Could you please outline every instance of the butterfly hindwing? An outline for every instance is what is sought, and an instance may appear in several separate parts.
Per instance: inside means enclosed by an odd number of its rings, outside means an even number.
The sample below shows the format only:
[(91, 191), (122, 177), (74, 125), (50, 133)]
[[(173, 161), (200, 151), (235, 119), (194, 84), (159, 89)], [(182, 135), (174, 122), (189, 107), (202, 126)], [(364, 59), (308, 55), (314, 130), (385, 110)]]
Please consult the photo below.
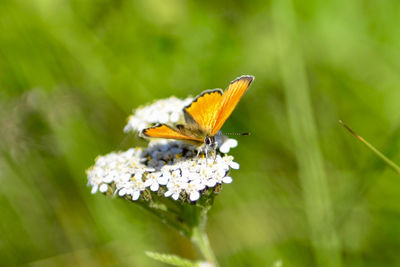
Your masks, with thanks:
[(240, 100), (243, 95), (246, 91), (254, 79), (254, 76), (249, 76), (245, 75), (247, 76), (242, 76), (238, 78), (231, 82), (228, 88), (223, 94), (218, 113), (216, 117), (216, 120), (212, 130), (212, 135), (216, 135), (227, 119), (231, 114)]
[(203, 140), (196, 137), (191, 136), (183, 134), (178, 130), (174, 129), (171, 127), (165, 124), (159, 124), (153, 127), (147, 128), (142, 131), (142, 135), (146, 137), (153, 138), (175, 139), (180, 140), (187, 140), (191, 141), (202, 142)]
[(222, 98), (222, 90), (218, 89), (204, 91), (201, 95), (200, 95), (195, 98), (190, 105), (186, 106), (183, 111), (184, 111), (185, 119), (186, 123), (190, 124), (197, 123), (199, 127), (210, 133), (215, 125), (219, 110)]

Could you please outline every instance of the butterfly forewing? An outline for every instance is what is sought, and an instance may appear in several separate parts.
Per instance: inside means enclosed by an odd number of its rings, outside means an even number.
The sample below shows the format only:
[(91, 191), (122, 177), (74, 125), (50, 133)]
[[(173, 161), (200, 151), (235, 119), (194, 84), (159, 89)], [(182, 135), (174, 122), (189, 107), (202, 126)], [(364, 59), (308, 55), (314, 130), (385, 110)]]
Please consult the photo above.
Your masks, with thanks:
[(164, 124), (159, 124), (155, 126), (145, 129), (142, 131), (142, 135), (147, 137), (154, 138), (162, 138), (169, 139), (186, 140), (200, 142), (204, 141), (203, 140), (195, 137), (183, 134), (177, 130)]
[(191, 104), (187, 106), (183, 109), (186, 125), (177, 125), (176, 128), (163, 124), (159, 124), (153, 127), (142, 130), (142, 136), (154, 138), (159, 138), (185, 140), (203, 143), (207, 136), (215, 136), (233, 111), (243, 95), (254, 79), (254, 76), (241, 76), (230, 83), (229, 87), (224, 93), (219, 89), (209, 90), (205, 91), (193, 100)]
[(221, 128), (227, 119), (231, 114), (240, 100), (243, 95), (246, 91), (254, 79), (254, 76), (242, 76), (231, 82), (228, 88), (224, 93), (222, 97), (218, 114), (217, 114), (215, 123), (212, 130), (212, 135), (215, 135)]
[(220, 108), (222, 99), (222, 90), (218, 89), (204, 91), (201, 95), (200, 95), (194, 99), (192, 103), (184, 108), (185, 115), (185, 119), (188, 124), (195, 122), (203, 129), (210, 134), (216, 123)]

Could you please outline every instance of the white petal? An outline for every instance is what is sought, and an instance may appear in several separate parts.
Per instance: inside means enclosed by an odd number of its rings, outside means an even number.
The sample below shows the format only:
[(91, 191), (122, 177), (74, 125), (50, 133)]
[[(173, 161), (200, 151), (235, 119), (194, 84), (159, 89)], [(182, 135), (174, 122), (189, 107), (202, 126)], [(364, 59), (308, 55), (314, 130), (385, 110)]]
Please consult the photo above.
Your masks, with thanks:
[(176, 177), (180, 177), (181, 175), (180, 169), (177, 169), (172, 172), (172, 176)]
[(102, 156), (101, 158), (100, 158), (96, 161), (96, 165), (101, 167), (105, 166), (107, 162), (106, 161)]
[(186, 167), (187, 166), (182, 166), (182, 177), (187, 178), (185, 179), (191, 180), (190, 177), (191, 177), (191, 173), (189, 171)]
[(155, 182), (150, 186), (150, 190), (153, 191), (157, 191), (159, 188), (159, 184)]
[(132, 130), (132, 127), (128, 121), (128, 124), (124, 127), (123, 132), (126, 133)]
[(173, 199), (176, 200), (178, 199), (180, 194), (178, 193), (174, 193), (172, 196)]
[(94, 185), (92, 188), (91, 193), (94, 194), (96, 193), (98, 189), (98, 185)]
[(131, 192), (132, 200), (135, 200), (139, 199), (140, 195), (140, 192), (138, 191), (134, 191), (132, 194)]
[(103, 193), (107, 191), (108, 189), (108, 185), (106, 184), (101, 184), (99, 188), (99, 191)]
[(190, 193), (190, 199), (191, 201), (195, 201), (199, 199), (200, 197), (200, 193), (197, 191), (193, 191), (195, 192)]
[(117, 162), (115, 161), (113, 161), (109, 163), (109, 168), (114, 169), (116, 168)]
[(123, 189), (119, 190), (118, 195), (120, 196), (124, 196), (126, 194), (127, 190), (126, 188), (121, 188)]
[(93, 169), (93, 173), (99, 177), (104, 177), (106, 174), (103, 168), (95, 167), (97, 168)]
[(178, 187), (182, 189), (186, 189), (188, 185), (187, 180), (179, 180), (177, 184)]
[(227, 184), (228, 184), (232, 183), (233, 179), (231, 178), (233, 177), (227, 176), (223, 178), (222, 181)]
[(240, 168), (240, 167), (239, 163), (232, 161), (229, 165), (232, 169), (236, 169), (236, 170)]
[(180, 118), (180, 114), (177, 112), (173, 112), (170, 116), (170, 121), (175, 123), (178, 122), (179, 118)]
[(140, 131), (146, 128), (147, 128), (148, 125), (144, 122), (142, 122), (138, 124), (136, 128), (139, 132)]
[(202, 191), (205, 187), (206, 186), (202, 183), (199, 183), (197, 184), (196, 185), (196, 189), (200, 191), (201, 189)]
[(152, 179), (148, 179), (144, 182), (144, 186), (147, 187), (151, 186), (153, 184), (153, 180)]
[(229, 152), (230, 151), (230, 147), (225, 143), (223, 144), (219, 147), (220, 152), (224, 153), (225, 154)]
[(239, 142), (235, 139), (229, 138), (231, 139), (228, 139), (225, 143), (231, 148), (237, 147), (238, 143)]
[(107, 183), (111, 183), (114, 179), (115, 176), (111, 174), (113, 173), (111, 171), (103, 180), (103, 182)]
[(142, 191), (147, 187), (145, 187), (143, 182), (139, 181), (138, 181), (135, 186), (138, 190)]
[(161, 114), (158, 119), (160, 123), (167, 123), (169, 119), (169, 118), (168, 114), (164, 113), (165, 114)]
[(226, 173), (226, 170), (219, 168), (221, 169), (219, 169), (216, 171), (216, 175), (218, 175), (218, 177), (224, 177)]
[(168, 190), (169, 191), (165, 192), (164, 196), (167, 197), (171, 196), (173, 193), (172, 191)]
[[(145, 171), (144, 170), (141, 170), (137, 171), (134, 175), (135, 179), (141, 179)], [(129, 176), (128, 180), (130, 178)]]
[(216, 184), (216, 180), (214, 179), (210, 179), (206, 181), (206, 185), (209, 187), (214, 187)]
[(224, 172), (229, 171), (230, 167), (228, 164), (222, 163), (224, 164), (220, 167), (226, 171)]
[(127, 173), (123, 173), (125, 174), (119, 174), (121, 180), (124, 181), (129, 181), (130, 177), (131, 179), (131, 174)]
[(169, 177), (165, 175), (162, 176), (157, 179), (157, 180), (160, 185), (166, 185), (168, 183), (169, 179)]

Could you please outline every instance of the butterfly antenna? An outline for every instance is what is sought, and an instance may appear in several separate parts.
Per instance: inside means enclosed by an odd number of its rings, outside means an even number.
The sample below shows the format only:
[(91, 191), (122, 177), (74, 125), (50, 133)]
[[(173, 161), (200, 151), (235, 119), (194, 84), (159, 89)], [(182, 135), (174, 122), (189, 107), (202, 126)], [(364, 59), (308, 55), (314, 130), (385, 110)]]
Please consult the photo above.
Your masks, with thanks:
[(247, 136), (251, 134), (250, 132), (247, 132), (243, 133), (219, 133), (219, 135), (236, 135), (243, 136)]

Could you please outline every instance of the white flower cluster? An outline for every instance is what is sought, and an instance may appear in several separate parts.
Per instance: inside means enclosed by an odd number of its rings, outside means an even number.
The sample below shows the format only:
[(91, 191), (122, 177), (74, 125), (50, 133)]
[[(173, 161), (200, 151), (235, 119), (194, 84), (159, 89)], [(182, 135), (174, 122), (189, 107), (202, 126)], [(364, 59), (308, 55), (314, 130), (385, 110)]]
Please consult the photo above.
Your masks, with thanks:
[(164, 141), (159, 142), (152, 142), (147, 149), (130, 149), (126, 152), (112, 153), (97, 158), (95, 165), (87, 171), (89, 183), (92, 187), (92, 193), (99, 191), (104, 193), (114, 189), (114, 193), (122, 197), (128, 195), (134, 200), (139, 199), (142, 192), (148, 188), (150, 191), (157, 192), (167, 197), (171, 197), (175, 200), (182, 199), (188, 199), (191, 201), (197, 201), (201, 196), (202, 191), (207, 188), (212, 188), (219, 184), (232, 182), (232, 178), (228, 175), (230, 169), (239, 169), (239, 164), (233, 161), (233, 156), (223, 156), (219, 155), (209, 158), (197, 157), (193, 146), (183, 142), (177, 141)]
[(174, 124), (181, 120), (182, 109), (187, 105), (191, 103), (193, 99), (191, 96), (183, 100), (179, 99), (175, 97), (170, 97), (170, 98), (158, 100), (152, 104), (134, 110), (134, 114), (129, 117), (127, 125), (124, 128), (124, 132), (128, 132), (135, 131), (139, 132), (144, 129), (151, 126), (156, 123), (161, 123)]

